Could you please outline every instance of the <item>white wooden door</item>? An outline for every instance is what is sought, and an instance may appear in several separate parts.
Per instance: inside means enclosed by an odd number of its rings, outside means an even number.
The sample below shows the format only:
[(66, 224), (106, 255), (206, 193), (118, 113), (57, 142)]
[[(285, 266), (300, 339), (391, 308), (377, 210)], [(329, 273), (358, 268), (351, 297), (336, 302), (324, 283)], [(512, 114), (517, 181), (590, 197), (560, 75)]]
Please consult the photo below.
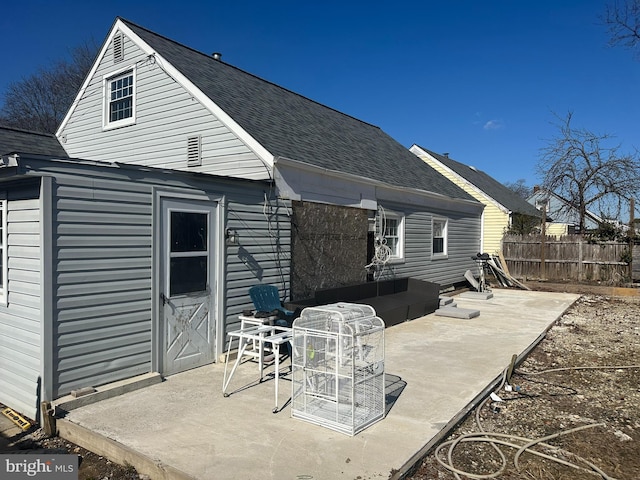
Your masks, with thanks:
[(162, 199), (162, 243), (163, 279), (161, 283), (161, 305), (163, 325), (163, 374), (170, 374), (211, 363), (215, 357), (215, 273), (214, 234), (217, 204), (213, 203), (173, 199)]

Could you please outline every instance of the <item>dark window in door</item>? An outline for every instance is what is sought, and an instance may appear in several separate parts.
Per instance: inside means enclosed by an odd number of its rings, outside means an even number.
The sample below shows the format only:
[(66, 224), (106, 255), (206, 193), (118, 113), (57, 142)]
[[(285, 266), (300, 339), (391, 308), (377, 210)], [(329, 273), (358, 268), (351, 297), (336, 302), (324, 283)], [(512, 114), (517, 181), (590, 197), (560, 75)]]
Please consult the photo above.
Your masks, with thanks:
[(203, 291), (207, 290), (208, 270), (208, 215), (204, 213), (198, 213), (179, 211), (171, 211), (170, 220), (170, 256), (169, 289), (171, 296)]

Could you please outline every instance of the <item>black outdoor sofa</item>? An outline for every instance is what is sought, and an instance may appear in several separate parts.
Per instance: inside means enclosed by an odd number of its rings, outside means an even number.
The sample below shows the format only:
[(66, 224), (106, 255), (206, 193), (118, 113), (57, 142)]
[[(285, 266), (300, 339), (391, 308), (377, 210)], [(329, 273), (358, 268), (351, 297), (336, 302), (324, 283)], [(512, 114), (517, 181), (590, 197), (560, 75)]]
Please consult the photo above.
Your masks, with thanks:
[(373, 307), (377, 314), (384, 322), (387, 327), (423, 316), (433, 312), (439, 307), (439, 296), (440, 286), (435, 283), (408, 277), (404, 277), (320, 290), (315, 291), (314, 297), (290, 302), (286, 306), (291, 309), (302, 309), (306, 307), (325, 305), (340, 302), (367, 304)]

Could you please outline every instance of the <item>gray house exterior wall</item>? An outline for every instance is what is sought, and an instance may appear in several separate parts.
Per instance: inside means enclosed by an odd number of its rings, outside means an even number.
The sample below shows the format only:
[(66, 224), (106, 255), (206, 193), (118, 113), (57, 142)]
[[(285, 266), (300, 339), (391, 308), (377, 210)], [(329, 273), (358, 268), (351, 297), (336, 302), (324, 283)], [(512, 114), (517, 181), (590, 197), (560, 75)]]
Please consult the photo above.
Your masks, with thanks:
[[(25, 157), (19, 159), (18, 171), (0, 178), (0, 189), (20, 193), (21, 197), (9, 194), (9, 298), (7, 306), (0, 306), (0, 401), (33, 418), (37, 416), (38, 401), (54, 399), (77, 388), (97, 386), (148, 372), (162, 371), (160, 359), (160, 299), (157, 284), (159, 266), (157, 224), (159, 194), (181, 197), (213, 195), (222, 199), (221, 229), (236, 229), (240, 238), (239, 245), (221, 245), (216, 354), (223, 352), (227, 329), (234, 328), (239, 312), (251, 305), (247, 288), (256, 283), (275, 283), (285, 295), (288, 289), (289, 236), (288, 207), (270, 196), (268, 183), (231, 180), (207, 175), (175, 174), (167, 171), (83, 161), (59, 161)], [(13, 186), (24, 184), (25, 180), (32, 181), (28, 196)]]
[[(144, 49), (130, 39), (131, 31), (123, 34), (123, 60), (114, 62), (113, 36), (108, 38), (88, 79), (73, 109), (73, 116), (63, 123), (63, 127), (57, 134), (68, 154), (73, 157), (103, 161), (115, 161), (140, 165), (251, 179), (269, 179), (269, 173), (258, 156), (229, 129), (203, 101), (189, 92), (170, 70), (171, 66), (151, 57), (152, 51)], [(135, 124), (120, 128), (103, 128), (104, 82), (106, 78), (133, 68), (135, 75)], [(188, 137), (200, 136), (202, 164), (198, 166), (189, 166), (187, 160), (187, 145)]]
[[(405, 220), (404, 235), (404, 259), (400, 261), (392, 261), (387, 264), (383, 276), (411, 277), (438, 283), (444, 288), (464, 281), (464, 272), (468, 269), (473, 269), (477, 267), (471, 257), (479, 251), (480, 242), (481, 219), (477, 210), (469, 209), (426, 208), (412, 203), (393, 201), (384, 201), (380, 203), (385, 210), (404, 215)], [(432, 256), (432, 223), (434, 219), (447, 219), (447, 254), (445, 258)]]
[(0, 187), (6, 194), (7, 203), (8, 281), (9, 287), (6, 305), (0, 305), (0, 402), (22, 412), (34, 413), (40, 384), (43, 328), (42, 292), (44, 287), (42, 276), (43, 272), (40, 260), (42, 254), (40, 240), (41, 228), (40, 183), (36, 178), (35, 182), (19, 182), (9, 188)]
[[(404, 214), (404, 258), (390, 265), (385, 275), (411, 276), (447, 285), (462, 281), (465, 270), (474, 266), (470, 257), (479, 250), (482, 205), (419, 159), (377, 127), (327, 107), (121, 19), (116, 19), (93, 67), (56, 135), (71, 159), (58, 160), (23, 155), (12, 169), (0, 167), (0, 182), (8, 187), (29, 178), (39, 183), (38, 194), (21, 208), (33, 210), (37, 200), (38, 225), (23, 225), (29, 232), (12, 234), (14, 242), (22, 235), (38, 246), (21, 259), (9, 279), (10, 296), (19, 271), (25, 278), (0, 318), (0, 329), (11, 330), (9, 339), (23, 335), (23, 354), (33, 359), (30, 371), (4, 368), (0, 363), (0, 381), (8, 376), (21, 385), (14, 396), (22, 398), (21, 411), (35, 417), (39, 400), (50, 400), (82, 387), (97, 386), (149, 372), (170, 373), (186, 367), (189, 360), (169, 366), (162, 361), (166, 308), (163, 287), (168, 283), (164, 268), (174, 258), (164, 252), (169, 242), (164, 230), (170, 205), (185, 205), (190, 200), (216, 221), (215, 278), (210, 285), (211, 308), (217, 325), (208, 361), (215, 361), (224, 350), (227, 330), (237, 328), (238, 314), (252, 305), (247, 289), (257, 283), (278, 285), (283, 300), (291, 299), (293, 200), (357, 209), (358, 229), (366, 230), (380, 206)], [(135, 114), (121, 123), (106, 123), (108, 80), (131, 69), (135, 92), (130, 105)], [(346, 272), (339, 255), (322, 264), (324, 279), (347, 281), (365, 274), (366, 253), (363, 249)], [(435, 259), (431, 254), (433, 217), (448, 219), (448, 257)], [(225, 230), (237, 232), (239, 244), (225, 243)], [(197, 162), (190, 156), (193, 137), (199, 141)], [(357, 244), (364, 247), (370, 233), (362, 231)], [(122, 40), (122, 51), (114, 47), (114, 38)]]

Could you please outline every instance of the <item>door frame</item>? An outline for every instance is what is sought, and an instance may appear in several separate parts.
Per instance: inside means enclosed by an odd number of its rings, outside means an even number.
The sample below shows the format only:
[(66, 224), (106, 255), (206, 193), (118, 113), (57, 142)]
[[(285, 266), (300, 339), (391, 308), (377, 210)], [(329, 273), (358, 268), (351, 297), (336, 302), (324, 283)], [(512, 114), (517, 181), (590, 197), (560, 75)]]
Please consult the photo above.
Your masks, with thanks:
[(223, 281), (226, 269), (226, 252), (224, 236), (224, 220), (226, 216), (226, 205), (224, 195), (209, 194), (199, 191), (179, 188), (155, 187), (153, 197), (152, 227), (153, 231), (152, 246), (152, 294), (151, 299), (152, 325), (151, 371), (163, 374), (165, 328), (161, 295), (163, 282), (163, 253), (162, 209), (164, 200), (189, 201), (205, 203), (215, 203), (217, 207), (212, 222), (213, 231), (211, 258), (215, 266), (212, 272), (214, 283), (210, 294), (215, 296), (215, 306), (211, 313), (215, 315), (215, 324), (214, 328), (215, 338), (214, 350), (212, 357), (216, 363), (223, 349), (226, 301), (224, 294)]

